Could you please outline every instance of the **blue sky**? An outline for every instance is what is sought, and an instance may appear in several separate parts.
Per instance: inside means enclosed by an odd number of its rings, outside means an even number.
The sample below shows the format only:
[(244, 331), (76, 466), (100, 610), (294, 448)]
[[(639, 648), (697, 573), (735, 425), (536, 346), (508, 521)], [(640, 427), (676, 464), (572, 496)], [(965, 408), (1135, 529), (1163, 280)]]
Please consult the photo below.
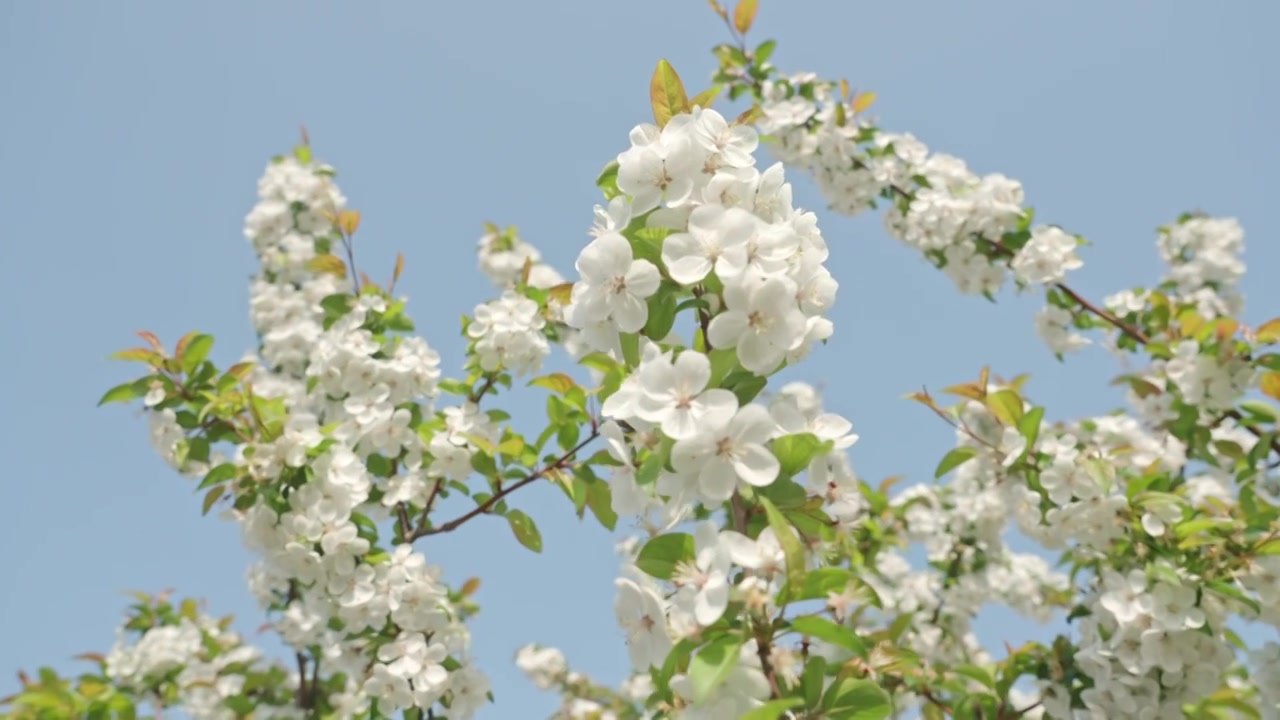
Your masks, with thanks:
[[(255, 259), (240, 230), (267, 158), (291, 147), (305, 122), (318, 156), (337, 166), (342, 189), (362, 215), (360, 265), (383, 277), (400, 249), (408, 262), (402, 286), (422, 333), (456, 370), (463, 354), (456, 318), (492, 293), (473, 266), (481, 221), (515, 225), (566, 273), (587, 237), (598, 169), (626, 145), (629, 128), (650, 118), (646, 81), (660, 56), (671, 60), (693, 92), (705, 86), (715, 63), (708, 50), (727, 35), (703, 2), (688, 0), (443, 3), (79, 3), (47, 1), (0, 4), (0, 212), (3, 234), (0, 376), (9, 418), (0, 442), (6, 460), (0, 545), (10, 550), (0, 602), (0, 695), (18, 668), (49, 664), (70, 671), (72, 654), (107, 648), (131, 589), (207, 597), (213, 613), (235, 613), (251, 635), (260, 620), (242, 579), (249, 559), (232, 524), (199, 517), (199, 498), (150, 451), (142, 418), (121, 406), (94, 409), (101, 393), (133, 370), (105, 359), (145, 327), (170, 342), (192, 328), (216, 335), (215, 359), (228, 364), (253, 344), (245, 292)], [(1247, 232), (1246, 321), (1280, 316), (1280, 223), (1268, 211), (1280, 149), (1271, 121), (1278, 109), (1266, 61), (1279, 7), (1266, 2), (868, 3), (763, 0), (754, 36), (780, 40), (774, 62), (788, 71), (810, 70), (878, 92), (881, 123), (963, 158), (978, 172), (1001, 172), (1021, 180), (1038, 217), (1092, 239), (1074, 286), (1092, 298), (1158, 277), (1154, 228), (1189, 209), (1239, 217)], [(863, 438), (851, 451), (855, 467), (870, 481), (901, 473), (924, 482), (951, 444), (950, 430), (902, 394), (969, 379), (986, 363), (1005, 376), (1031, 371), (1030, 393), (1058, 419), (1108, 411), (1118, 398), (1104, 383), (1119, 367), (1106, 352), (1094, 349), (1058, 367), (1030, 328), (1037, 299), (1004, 297), (998, 305), (956, 295), (945, 278), (884, 234), (877, 218), (847, 219), (830, 215), (808, 181), (794, 176), (797, 204), (819, 211), (839, 287), (835, 337), (795, 375), (826, 383), (828, 407), (849, 417)], [(532, 641), (560, 646), (575, 667), (609, 681), (622, 677), (627, 656), (610, 610), (617, 564), (607, 534), (589, 522), (579, 525), (560, 491), (534, 487), (517, 500), (541, 525), (546, 550), (535, 557), (516, 544), (500, 520), (485, 518), (421, 547), (454, 581), (480, 575), (482, 614), (472, 625), (475, 652), (495, 683), (499, 704), (481, 717), (542, 717), (556, 704), (522, 678), (510, 662), (516, 647)], [(979, 624), (984, 640), (1017, 642), (1033, 629), (998, 615)], [(536, 423), (542, 408), (536, 396), (523, 395), (505, 408)]]

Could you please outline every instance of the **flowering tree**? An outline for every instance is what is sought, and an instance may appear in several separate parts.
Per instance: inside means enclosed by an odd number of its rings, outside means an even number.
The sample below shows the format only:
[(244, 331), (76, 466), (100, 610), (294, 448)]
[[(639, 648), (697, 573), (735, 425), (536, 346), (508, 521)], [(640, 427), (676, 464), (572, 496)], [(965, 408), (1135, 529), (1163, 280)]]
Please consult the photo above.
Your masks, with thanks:
[[(690, 99), (673, 67), (659, 62), (650, 90), (655, 123), (639, 125), (597, 182), (605, 197), (569, 282), (513, 231), (490, 226), (479, 244), (480, 267), (499, 293), (462, 321), (468, 359), (459, 378), (447, 378), (395, 293), (403, 261), (383, 285), (358, 270), (354, 239), (360, 221), (306, 141), (268, 166), (244, 229), (263, 265), (251, 284), (251, 317), (261, 341), (256, 353), (223, 370), (208, 359), (214, 339), (192, 332), (170, 349), (152, 334), (116, 356), (146, 365), (145, 375), (107, 391), (102, 403), (142, 401), (156, 451), (203, 491), (203, 509), (237, 521), (258, 556), (249, 585), (293, 658), (275, 664), (193, 601), (139, 594), (110, 653), (82, 656), (97, 668), (72, 680), (45, 668), (5, 701), (5, 718), (128, 717), (174, 707), (196, 718), (469, 718), (494, 697), (468, 648), (475, 582), (451, 588), (421, 552), (429, 536), (452, 531), (485, 514), (504, 517), (518, 542), (538, 553), (542, 540), (517, 491), (536, 482), (560, 485), (579, 518), (589, 512), (610, 531), (623, 519), (642, 532), (623, 541), (615, 607), (635, 674), (615, 690), (570, 670), (555, 648), (525, 647), (515, 660), (538, 686), (563, 695), (562, 718), (984, 718), (1280, 718), (1280, 643), (1246, 643), (1232, 626), (1280, 626), (1280, 448), (1274, 400), (1280, 400), (1280, 317), (1253, 329), (1241, 325), (1242, 232), (1235, 220), (1186, 215), (1159, 229), (1157, 246), (1169, 270), (1161, 283), (1092, 302), (1066, 284), (1084, 240), (1059, 227), (1037, 224), (1016, 180), (978, 175), (911, 136), (882, 130), (865, 114), (875, 97), (811, 75), (782, 75), (768, 62), (775, 43), (747, 44), (757, 2), (742, 0), (731, 12), (711, 0), (734, 40), (718, 47), (714, 87)], [(800, 382), (769, 389), (769, 379), (830, 338), (837, 285), (815, 214), (794, 208), (786, 170), (811, 175), (836, 213), (883, 211), (889, 233), (918, 250), (964, 293), (993, 297), (1007, 283), (1046, 295), (1035, 329), (1058, 359), (1097, 342), (1132, 355), (1127, 411), (1056, 423), (1030, 398), (1024, 377), (1001, 381), (986, 369), (946, 390), (952, 405), (923, 391), (909, 396), (957, 431), (931, 482), (900, 490), (860, 480), (845, 453), (858, 440), (848, 420), (824, 411), (817, 390)], [(995, 655), (977, 643), (970, 625), (980, 609), (993, 603), (1042, 621), (1065, 610), (1070, 632)], [(516, 381), (547, 391), (547, 422), (536, 438), (520, 434), (496, 403)], [(581, 379), (540, 369), (555, 345), (586, 370)], [(1059, 558), (1015, 551), (1003, 539), (1010, 524)], [(723, 90), (752, 107), (732, 122), (712, 108)], [(469, 497), (470, 510), (445, 516), (441, 499)], [(755, 154), (762, 139), (780, 161), (760, 171)], [(927, 567), (907, 561), (913, 547), (924, 550)]]

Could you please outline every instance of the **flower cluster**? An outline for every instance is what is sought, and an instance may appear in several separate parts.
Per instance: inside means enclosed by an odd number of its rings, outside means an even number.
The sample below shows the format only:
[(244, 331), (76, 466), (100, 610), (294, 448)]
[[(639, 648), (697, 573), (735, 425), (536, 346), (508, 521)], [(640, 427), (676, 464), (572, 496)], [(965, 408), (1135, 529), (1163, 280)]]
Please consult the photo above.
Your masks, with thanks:
[(533, 287), (545, 289), (560, 285), (565, 280), (554, 267), (542, 261), (542, 254), (537, 248), (521, 239), (513, 226), (503, 230), (487, 223), (485, 233), (478, 241), (478, 263), (481, 271), (498, 289), (505, 290), (515, 287), (523, 282)]
[(1236, 287), (1246, 268), (1239, 256), (1243, 251), (1243, 230), (1235, 219), (1224, 219), (1201, 217), (1187, 217), (1178, 223), (1161, 229), (1158, 240), (1158, 247), (1162, 258), (1171, 268), (1164, 281), (1173, 285), (1177, 296), (1194, 304), (1204, 317), (1209, 318), (1238, 316), (1243, 310), (1243, 297)]
[[(330, 292), (314, 305), (306, 318), (276, 318), (281, 324), (312, 323), (319, 327), (301, 367), (291, 366), (280, 381), (297, 385), (283, 400), (287, 418), (275, 441), (241, 445), (241, 459), (252, 478), (268, 484), (286, 479), (281, 495), (265, 493), (241, 512), (247, 543), (264, 558), (251, 572), (250, 584), (264, 606), (281, 610), (278, 628), (286, 641), (298, 648), (324, 647), (324, 665), (355, 679), (360, 692), (347, 700), (354, 709), (374, 700), (383, 708), (428, 707), (447, 698), (460, 718), (474, 712), (484, 701), (488, 683), (467, 661), (468, 635), (438, 571), (407, 543), (383, 552), (376, 547), (377, 534), (371, 522), (387, 517), (387, 496), (422, 498), (429, 483), (442, 482), (459, 459), (445, 452), (433, 456), (431, 448), (455, 449), (469, 460), (466, 443), (420, 433), (415, 427), (423, 414), (430, 414), (440, 378), (440, 356), (420, 338), (402, 338), (388, 333), (403, 316), (403, 300), (392, 301), (381, 292), (362, 292), (356, 297)], [(285, 225), (253, 223), (255, 248), (273, 246), (266, 232), (290, 232)], [(370, 471), (370, 458), (390, 458), (404, 469), (381, 478)], [(296, 271), (293, 284), (328, 283), (324, 276)], [(264, 319), (258, 326), (263, 335), (291, 333)], [(299, 216), (318, 211), (299, 198), (291, 205)], [(393, 634), (370, 644), (365, 631), (383, 632), (390, 626)], [(379, 661), (369, 665), (365, 659), (372, 651)], [(328, 236), (330, 248), (344, 238)], [(249, 217), (267, 214), (259, 207)]]
[[(812, 214), (792, 208), (790, 185), (784, 181), (781, 165), (757, 172), (752, 154), (759, 142), (753, 128), (729, 125), (718, 112), (696, 108), (690, 113), (678, 115), (660, 129), (654, 125), (640, 125), (631, 132), (632, 147), (617, 157), (616, 189), (627, 198), (598, 209), (595, 236), (576, 261), (581, 278), (574, 286), (565, 317), (593, 349), (620, 356), (619, 333), (635, 333), (650, 323), (649, 301), (664, 280), (705, 300), (702, 310), (711, 319), (702, 339), (709, 347), (734, 348), (743, 367), (763, 377), (804, 356), (813, 343), (830, 337), (833, 325), (821, 315), (833, 305), (837, 284), (823, 265), (828, 251)], [(636, 254), (659, 245), (661, 249), (646, 258)], [(635, 226), (633, 240), (621, 232)]]
[[(1181, 717), (1183, 705), (1212, 694), (1220, 687), (1224, 673), (1234, 661), (1234, 654), (1227, 642), (1215, 633), (1205, 633), (1203, 628), (1221, 628), (1226, 615), (1222, 604), (1191, 586), (1175, 580), (1151, 583), (1142, 569), (1128, 572), (1103, 571), (1097, 590), (1087, 601), (1093, 613), (1079, 623), (1080, 647), (1074, 657), (1077, 667), (1092, 680), (1092, 686), (1081, 694), (1085, 706), (1101, 717)], [(1069, 709), (1060, 702), (1066, 693), (1052, 692), (1047, 696), (1059, 700), (1046, 710), (1054, 717), (1068, 717)]]
[[(993, 295), (1003, 286), (1008, 269), (1020, 286), (1051, 285), (1063, 281), (1067, 273), (1083, 266), (1076, 250), (1082, 240), (1053, 226), (1031, 226), (1031, 212), (1023, 208), (1024, 196), (1021, 184), (1001, 174), (976, 175), (958, 157), (933, 153), (913, 135), (882, 132), (872, 124), (855, 117), (854, 98), (840, 96), (835, 85), (808, 74), (765, 81), (760, 91), (762, 102), (761, 130), (775, 139), (773, 150), (788, 165), (809, 171), (833, 210), (852, 216), (875, 207), (879, 198), (891, 201), (884, 222), (891, 235), (921, 252), (948, 276), (962, 293)], [(1065, 310), (1049, 306), (1036, 319), (1040, 334), (1056, 353), (1074, 350), (1088, 343), (1069, 329), (1070, 319)]]
[(250, 291), (250, 308), (253, 325), (261, 338), (260, 354), (268, 367), (295, 374), (302, 370), (323, 330), (324, 313), (319, 304), (325, 297), (351, 289), (351, 281), (334, 273), (318, 273), (308, 268), (316, 258), (335, 249), (334, 217), (346, 206), (346, 200), (332, 180), (332, 167), (301, 162), (298, 158), (286, 157), (269, 165), (258, 184), (259, 201), (246, 218), (244, 231), (258, 255), (263, 272), (253, 280)]
[(306, 717), (303, 709), (296, 706), (293, 698), (299, 682), (298, 675), (264, 662), (261, 650), (245, 643), (238, 634), (228, 629), (231, 618), (216, 619), (199, 612), (194, 601), (186, 600), (177, 608), (164, 597), (144, 598), (134, 606), (117, 634), (117, 643), (101, 660), (104, 678), (112, 683), (116, 692), (127, 693), (133, 702), (151, 701), (162, 707), (181, 707), (189, 716), (198, 720), (229, 720), (238, 716), (237, 710), (255, 706), (282, 720)]
[[(908, 535), (925, 544), (935, 570), (925, 571), (920, 582), (946, 597), (931, 622), (964, 644), (965, 625), (946, 626), (949, 613), (966, 613), (985, 597), (1045, 617), (1047, 608), (1068, 601), (1088, 618), (1076, 643), (1079, 665), (1093, 684), (1082, 703), (1097, 716), (1182, 716), (1182, 704), (1200, 701), (1226, 682), (1236, 655), (1222, 634), (1227, 613), (1273, 618), (1274, 576), (1269, 555), (1207, 569), (1177, 556), (1211, 540), (1196, 536), (1202, 527), (1247, 527), (1231, 484), (1259, 476), (1259, 492), (1275, 483), (1263, 479), (1266, 435), (1235, 409), (1254, 387), (1277, 397), (1271, 354), (1258, 366), (1256, 349), (1237, 338), (1242, 235), (1237, 221), (1188, 215), (1159, 231), (1158, 247), (1170, 270), (1154, 292), (1138, 289), (1115, 294), (1099, 309), (1065, 286), (1065, 276), (1083, 265), (1076, 253), (1081, 240), (1055, 227), (1033, 226), (1018, 184), (1001, 175), (975, 176), (957, 158), (931, 154), (914, 136), (886, 134), (856, 114), (856, 98), (811, 74), (778, 79), (762, 57), (722, 55), (722, 76), (753, 93), (760, 104), (760, 125), (785, 163), (810, 172), (835, 211), (853, 215), (889, 201), (886, 223), (891, 235), (919, 249), (965, 291), (994, 295), (1009, 268), (1020, 286), (1045, 285), (1048, 303), (1036, 316), (1036, 331), (1058, 355), (1090, 344), (1077, 330), (1102, 327), (1114, 333), (1122, 349), (1134, 351), (1152, 342), (1153, 364), (1124, 378), (1136, 416), (1108, 415), (1057, 428), (1021, 417), (1032, 410), (982, 398), (957, 407), (958, 448), (943, 465), (960, 465), (949, 484), (938, 490), (914, 488), (899, 495)], [(1158, 633), (1141, 617), (1117, 627), (1089, 594), (1073, 600), (1064, 575), (1031, 572), (1034, 581), (1002, 598), (982, 591), (993, 566), (1003, 566), (1001, 536), (1009, 519), (1016, 519), (1020, 531), (1049, 548), (1066, 549), (1076, 568), (1125, 556), (1137, 545), (1161, 548), (1158, 568), (1198, 567), (1197, 573), (1143, 579), (1158, 597), (1173, 593), (1210, 617), (1178, 630), (1177, 640)], [(1110, 654), (1143, 635), (1149, 656), (1156, 644), (1176, 645), (1197, 681), (1186, 681), (1176, 658), (1105, 668), (1086, 659)], [(893, 580), (876, 586), (889, 599), (914, 585), (905, 563), (880, 554), (880, 571), (902, 570)], [(1072, 716), (1072, 692), (1063, 687), (1044, 688), (1045, 711), (1052, 717)], [(959, 590), (971, 585), (978, 591), (969, 599)], [(947, 655), (917, 647), (945, 663)], [(1246, 600), (1236, 600), (1241, 587), (1250, 591)], [(1108, 686), (1113, 677), (1126, 691)]]

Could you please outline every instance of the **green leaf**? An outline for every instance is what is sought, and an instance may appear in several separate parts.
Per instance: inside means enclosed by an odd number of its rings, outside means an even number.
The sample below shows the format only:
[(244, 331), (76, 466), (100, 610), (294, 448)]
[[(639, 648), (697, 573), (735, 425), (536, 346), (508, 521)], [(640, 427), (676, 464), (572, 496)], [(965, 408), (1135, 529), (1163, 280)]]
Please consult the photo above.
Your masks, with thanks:
[(247, 717), (251, 716), (256, 708), (256, 702), (242, 694), (228, 697), (222, 702), (226, 707), (242, 717)]
[(237, 476), (239, 467), (236, 464), (228, 462), (217, 465), (208, 472), (197, 488), (197, 490), (203, 489), (220, 484)]
[(1273, 344), (1280, 342), (1280, 316), (1262, 324), (1256, 329), (1255, 334), (1258, 343), (1266, 345)]
[(1181, 539), (1213, 529), (1230, 529), (1235, 524), (1232, 520), (1224, 518), (1200, 517), (1188, 520), (1177, 524), (1174, 528), (1174, 533), (1177, 538)]
[(1254, 550), (1254, 554), (1259, 555), (1280, 555), (1280, 538), (1273, 538), (1258, 545)]
[(695, 544), (692, 535), (685, 533), (671, 533), (653, 537), (646, 543), (637, 556), (636, 565), (639, 569), (656, 578), (666, 580), (671, 579), (678, 564), (692, 560), (695, 555)]
[(1251, 401), (1240, 402), (1240, 407), (1249, 414), (1264, 422), (1273, 423), (1280, 420), (1280, 414), (1277, 414), (1276, 409), (1268, 403), (1261, 401)]
[(639, 334), (629, 333), (624, 333), (620, 335), (620, 342), (624, 361), (627, 368), (634, 368), (638, 366), (640, 361), (639, 338)]
[(1280, 400), (1280, 371), (1270, 371), (1262, 375), (1259, 381), (1259, 388), (1263, 393), (1276, 400)]
[(809, 707), (816, 707), (821, 697), (826, 669), (826, 661), (821, 655), (814, 655), (808, 659), (801, 677), (801, 685), (804, 695), (805, 705)]
[(706, 701), (727, 678), (738, 662), (740, 649), (744, 643), (743, 638), (735, 633), (717, 638), (701, 648), (691, 660), (688, 675), (693, 688), (693, 702), (697, 704)]
[(733, 23), (734, 27), (740, 34), (744, 35), (748, 32), (752, 25), (758, 10), (758, 0), (739, 0), (733, 14)]
[(1017, 391), (1010, 389), (1005, 389), (986, 395), (986, 405), (1001, 423), (1007, 426), (1016, 426), (1023, 415), (1023, 402)]
[(772, 529), (784, 553), (786, 564), (786, 579), (788, 586), (797, 587), (802, 584), (805, 572), (805, 556), (804, 549), (792, 526), (774, 504), (767, 497), (759, 496), (758, 501), (765, 509), (769, 525)]
[(345, 262), (337, 256), (332, 254), (317, 255), (306, 262), (304, 266), (308, 271), (320, 274), (330, 274), (344, 279), (347, 275), (348, 269)]
[(940, 462), (935, 471), (935, 479), (939, 479), (955, 468), (963, 464), (977, 455), (977, 450), (971, 447), (957, 447), (946, 454)]
[(389, 478), (394, 474), (395, 468), (394, 462), (388, 457), (376, 453), (369, 456), (366, 462), (367, 469), (373, 476), (381, 478)]
[(507, 520), (517, 540), (523, 545), (536, 553), (540, 553), (542, 549), (542, 538), (533, 520), (526, 514), (519, 510), (511, 510), (506, 513)]
[(587, 505), (604, 528), (610, 531), (615, 529), (618, 517), (612, 508), (611, 490), (608, 483), (597, 478), (587, 486), (587, 494), (586, 499)]
[(830, 720), (882, 720), (891, 714), (892, 708), (888, 695), (874, 682), (850, 678), (840, 679), (830, 687), (823, 698), (823, 708), (827, 711), (824, 717)]
[(599, 371), (600, 373), (607, 374), (619, 368), (618, 362), (611, 357), (603, 353), (595, 352), (582, 357), (578, 362), (582, 366)]
[(989, 694), (971, 694), (960, 698), (954, 706), (954, 717), (958, 720), (980, 720), (984, 718), (993, 718), (999, 716), (999, 703), (995, 697)]
[(994, 677), (989, 669), (977, 665), (967, 664), (963, 664), (953, 668), (953, 672), (957, 674), (973, 680), (988, 688), (992, 689), (996, 689), (996, 682)]
[(225, 494), (228, 489), (224, 486), (218, 486), (210, 489), (203, 499), (202, 506), (202, 515), (207, 515), (210, 510)]
[(606, 200), (610, 200), (615, 197), (621, 194), (617, 186), (617, 177), (619, 166), (618, 162), (615, 160), (606, 165), (596, 180), (596, 184), (603, 192)]
[(105, 393), (98, 403), (99, 407), (106, 404), (114, 402), (128, 402), (141, 397), (145, 396), (148, 391), (147, 378), (142, 378), (144, 379), (127, 382), (112, 388)]
[(653, 680), (661, 687), (665, 687), (673, 675), (678, 672), (684, 672), (687, 668), (689, 658), (693, 650), (697, 647), (697, 643), (688, 637), (676, 643), (668, 655), (661, 668), (653, 672)]
[(725, 387), (724, 381), (737, 366), (736, 351), (732, 348), (718, 348), (711, 351), (708, 355), (711, 365), (711, 376), (708, 382), (708, 387)]
[(784, 586), (784, 591), (788, 592), (788, 596), (792, 602), (816, 599), (826, 599), (830, 593), (841, 593), (855, 577), (847, 568), (816, 568), (806, 573), (798, 590), (791, 586)]
[(655, 341), (661, 341), (667, 337), (673, 327), (677, 313), (677, 301), (674, 292), (658, 292), (648, 298), (648, 318), (642, 331), (644, 335)]
[(814, 459), (830, 452), (834, 444), (830, 441), (824, 441), (811, 433), (798, 433), (775, 438), (772, 442), (771, 449), (781, 466), (781, 474), (786, 477), (794, 476), (807, 468)]
[(1206, 588), (1220, 595), (1237, 601), (1247, 606), (1256, 613), (1261, 612), (1261, 607), (1258, 601), (1246, 595), (1240, 588), (1233, 584), (1223, 581), (1214, 580), (1205, 583)]
[(154, 366), (160, 365), (163, 359), (161, 355), (153, 350), (145, 348), (132, 348), (115, 352), (110, 356), (112, 359), (137, 362), (144, 362)]
[(856, 634), (851, 628), (840, 625), (824, 617), (818, 616), (801, 616), (791, 620), (791, 629), (802, 634), (826, 641), (849, 650), (860, 657), (865, 657), (867, 652), (866, 642)]
[(762, 65), (769, 60), (776, 47), (776, 41), (772, 40), (767, 40), (759, 45), (755, 50), (753, 54), (753, 60), (758, 65)]
[(650, 82), (650, 98), (656, 124), (661, 129), (675, 115), (689, 111), (688, 101), (683, 84), (675, 70), (666, 59), (659, 61)]
[(1019, 432), (1026, 440), (1026, 447), (1028, 452), (1032, 451), (1036, 442), (1045, 411), (1043, 407), (1034, 407), (1018, 420), (1017, 427)]
[(781, 510), (789, 510), (798, 508), (806, 504), (809, 500), (808, 494), (804, 487), (792, 480), (778, 479), (769, 485), (754, 489), (755, 494), (769, 498)]
[(737, 398), (740, 405), (745, 405), (751, 402), (767, 385), (767, 378), (761, 377), (747, 371), (737, 371), (730, 374), (723, 382), (723, 387), (730, 390)]
[(214, 344), (214, 338), (209, 335), (201, 334), (194, 337), (186, 346), (181, 358), (182, 369), (187, 374), (192, 374), (207, 357)]
[(690, 107), (695, 106), (705, 108), (710, 108), (723, 89), (722, 85), (717, 84), (707, 89), (690, 99)]
[(778, 720), (788, 710), (803, 705), (803, 698), (791, 697), (767, 702), (742, 715), (739, 720)]
[(571, 377), (563, 373), (557, 372), (535, 378), (527, 384), (531, 387), (542, 387), (562, 395), (567, 393), (578, 385)]
[(499, 454), (514, 458), (518, 458), (525, 449), (525, 443), (522, 437), (518, 435), (512, 435), (501, 442), (496, 449)]
[(371, 542), (376, 542), (378, 535), (377, 527), (373, 520), (361, 513), (352, 513), (350, 517), (353, 524), (357, 527), (360, 537), (364, 537)]

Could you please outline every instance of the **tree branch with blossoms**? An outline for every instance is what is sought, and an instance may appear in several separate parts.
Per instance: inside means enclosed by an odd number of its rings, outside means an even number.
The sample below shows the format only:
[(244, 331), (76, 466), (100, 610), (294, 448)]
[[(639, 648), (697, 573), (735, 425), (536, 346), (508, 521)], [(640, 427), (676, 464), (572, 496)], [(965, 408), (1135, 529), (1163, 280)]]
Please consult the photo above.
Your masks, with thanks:
[[(1232, 622), (1280, 623), (1280, 481), (1269, 458), (1279, 453), (1280, 317), (1250, 329), (1240, 324), (1243, 232), (1234, 220), (1188, 214), (1157, 230), (1157, 247), (1169, 270), (1157, 284), (1091, 302), (1065, 283), (1083, 264), (1080, 237), (1035, 221), (1017, 180), (979, 175), (909, 135), (884, 132), (866, 114), (876, 96), (810, 75), (783, 76), (769, 62), (778, 44), (747, 45), (759, 3), (741, 0), (731, 10), (711, 2), (734, 40), (713, 50), (720, 64), (712, 87), (690, 97), (671, 63), (660, 61), (648, 86), (654, 121), (638, 124), (596, 181), (604, 198), (568, 281), (513, 229), (487, 225), (477, 248), (480, 268), (498, 293), (462, 320), (467, 352), (461, 378), (443, 378), (439, 355), (415, 330), (396, 289), (402, 256), (384, 289), (355, 268), (354, 243), (360, 220), (306, 140), (268, 165), (244, 230), (261, 264), (249, 298), (258, 351), (221, 371), (211, 359), (213, 337), (190, 332), (169, 351), (153, 334), (116, 357), (145, 365), (145, 375), (108, 390), (102, 403), (142, 401), (155, 449), (205, 495), (201, 506), (237, 523), (256, 558), (248, 584), (296, 667), (272, 665), (192, 604), (141, 596), (113, 651), (75, 684), (49, 670), (1, 704), (16, 718), (128, 715), (142, 702), (204, 716), (470, 718), (494, 697), (469, 644), (479, 579), (449, 588), (417, 542), (488, 514), (504, 517), (517, 543), (541, 553), (543, 540), (532, 518), (515, 506), (516, 490), (546, 479), (561, 487), (579, 519), (589, 511), (610, 532), (624, 518), (640, 531), (622, 542), (614, 608), (634, 674), (616, 692), (570, 669), (557, 650), (530, 646), (516, 660), (536, 684), (562, 696), (558, 718), (882, 719), (914, 712), (925, 718), (1270, 716), (1280, 707), (1280, 643), (1248, 644)], [(831, 337), (838, 284), (825, 265), (832, 252), (814, 213), (794, 207), (788, 172), (812, 175), (835, 213), (858, 214), (885, 202), (886, 229), (945, 273), (962, 293), (994, 298), (1005, 282), (1046, 292), (1035, 330), (1060, 360), (1094, 342), (1081, 332), (1103, 328), (1107, 341), (1149, 363), (1121, 377), (1130, 410), (1053, 423), (1031, 398), (1025, 376), (1006, 381), (988, 372), (940, 391), (957, 402), (912, 394), (957, 431), (930, 480), (895, 490), (899, 477), (873, 485), (855, 473), (847, 452), (859, 440), (850, 421), (824, 409), (818, 389), (799, 381), (769, 388), (778, 372), (798, 366)], [(992, 604), (1043, 622), (1064, 611), (1071, 626), (1050, 644), (1030, 643), (994, 658), (973, 634), (974, 617)], [(527, 438), (498, 405), (517, 379), (548, 394), (544, 429)], [(589, 380), (542, 369), (554, 345), (563, 349)], [(731, 121), (712, 107), (723, 89), (753, 105)], [(475, 506), (439, 523), (440, 500), (459, 496)], [(761, 170), (755, 157), (762, 140), (781, 161)], [(1006, 540), (1014, 529), (1041, 549), (1023, 553)]]

